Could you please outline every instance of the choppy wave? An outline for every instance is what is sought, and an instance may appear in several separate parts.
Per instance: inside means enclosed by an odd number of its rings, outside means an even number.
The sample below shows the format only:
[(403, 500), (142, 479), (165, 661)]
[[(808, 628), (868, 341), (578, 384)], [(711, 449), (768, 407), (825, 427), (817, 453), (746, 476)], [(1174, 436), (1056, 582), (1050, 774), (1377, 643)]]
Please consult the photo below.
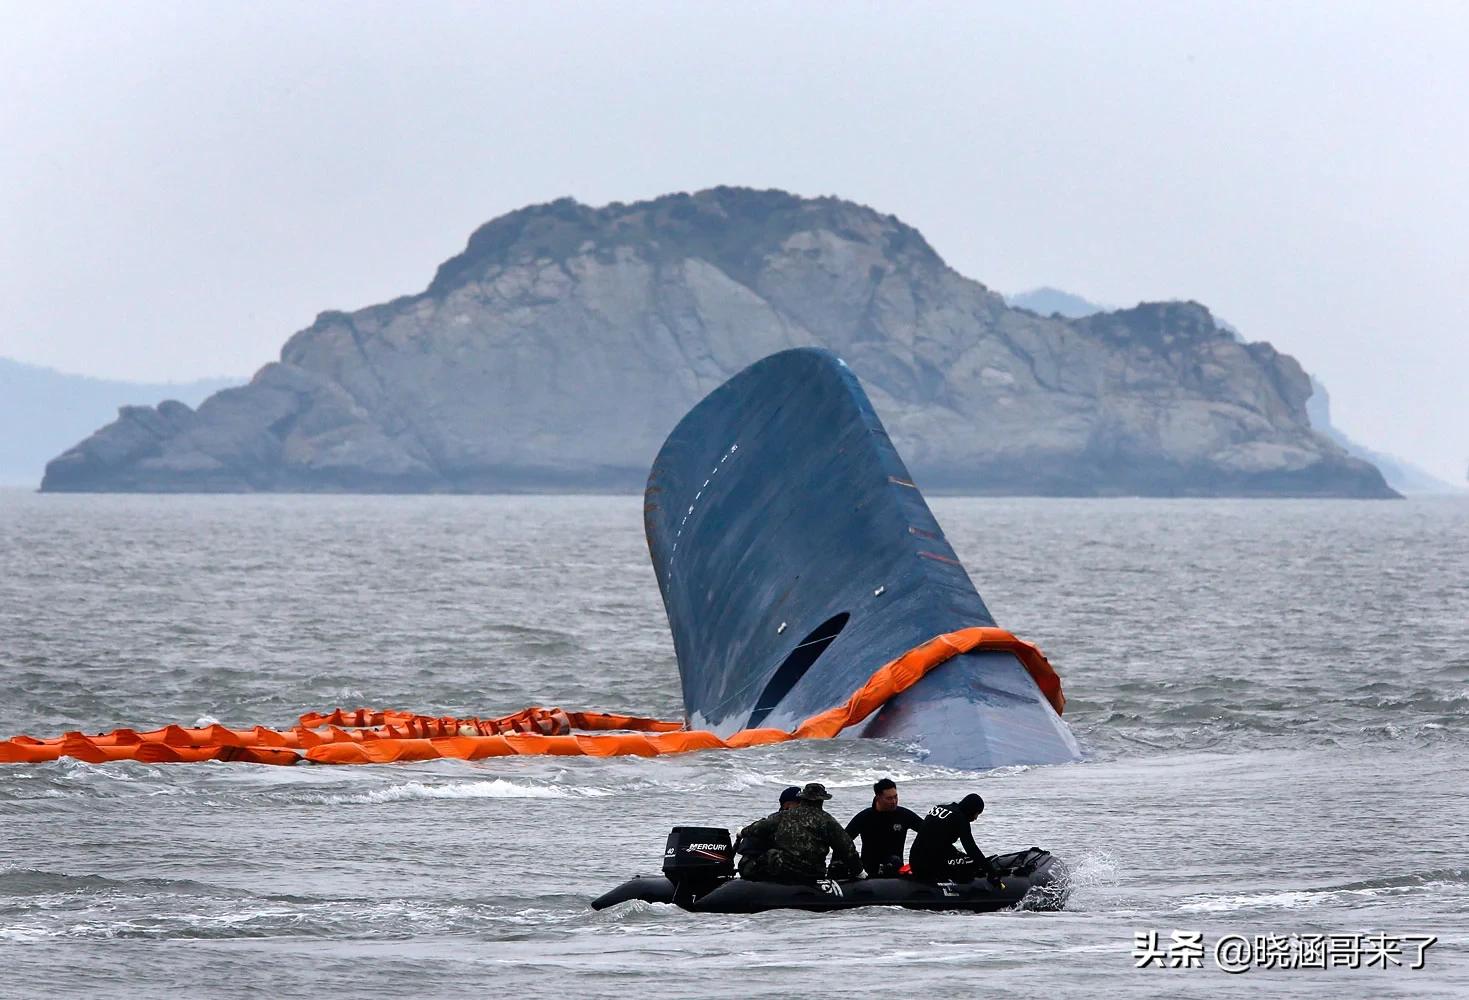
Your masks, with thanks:
[[(1312, 927), (1454, 934), (1469, 906), (1462, 856), (1469, 632), (1462, 555), (1469, 547), (1466, 508), (1417, 504), (943, 500), (935, 512), (999, 622), (1043, 646), (1062, 675), (1086, 764), (966, 773), (930, 766), (910, 746), (852, 739), (653, 759), (500, 759), (341, 768), (58, 763), (0, 770), (0, 961), (14, 982), (47, 982), (59, 995), (164, 995), (235, 983), (239, 995), (322, 996), (378, 981), (409, 984), (425, 996), (531, 987), (580, 995), (869, 995), (875, 983), (940, 996), (965, 988), (1083, 998), (1155, 988), (1217, 992), (1220, 977), (1139, 981), (1130, 956), (1137, 930), (1199, 927), (1253, 933)], [(289, 725), (302, 710), (366, 704), (488, 716), (539, 703), (667, 716), (682, 710), (676, 668), (634, 498), (18, 497), (0, 497), (0, 565), (25, 571), (0, 574), (0, 732), (39, 735), (190, 720)], [(895, 777), (905, 804), (918, 811), (978, 789), (989, 803), (975, 834), (987, 851), (1048, 847), (1072, 867), (1069, 910), (974, 917), (895, 910), (709, 918), (644, 903), (593, 914), (586, 902), (630, 875), (658, 870), (665, 833), (676, 823), (735, 828), (769, 811), (781, 786), (823, 780), (841, 820), (864, 805), (876, 778)], [(1437, 948), (1409, 986), (1424, 992), (1469, 980), (1463, 949)], [(1387, 994), (1409, 980), (1378, 978)], [(1291, 989), (1338, 988), (1297, 979)]]
[[(379, 803), (439, 799), (526, 798), (546, 799), (599, 797), (614, 794), (610, 790), (595, 788), (571, 787), (511, 782), (503, 778), (476, 782), (462, 781), (445, 784), (432, 784), (416, 781), (397, 783), (356, 793), (324, 795), (315, 800), (330, 804)], [(311, 796), (303, 796), (309, 801)]]
[(141, 895), (191, 895), (216, 893), (218, 888), (193, 880), (152, 877), (129, 879), (111, 878), (95, 874), (77, 875), (60, 872), (7, 865), (0, 868), (0, 897), (68, 893), (75, 892), (90, 893), (126, 891)]
[(1182, 902), (1178, 908), (1181, 912), (1219, 913), (1246, 910), (1295, 909), (1308, 907), (1337, 906), (1355, 909), (1378, 900), (1409, 895), (1433, 896), (1447, 891), (1451, 893), (1469, 885), (1469, 869), (1445, 869), (1435, 871), (1387, 877), (1337, 886), (1241, 894), (1202, 894)]

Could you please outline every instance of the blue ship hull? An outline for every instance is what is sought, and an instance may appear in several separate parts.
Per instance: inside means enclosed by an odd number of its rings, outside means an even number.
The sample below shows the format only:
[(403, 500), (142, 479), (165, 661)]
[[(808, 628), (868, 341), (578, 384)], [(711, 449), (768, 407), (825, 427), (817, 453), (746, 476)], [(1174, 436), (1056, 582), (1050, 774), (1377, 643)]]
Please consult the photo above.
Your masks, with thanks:
[[(646, 490), (645, 519), (650, 552), (672, 629), (688, 723), (725, 735), (754, 726), (792, 728), (810, 716), (844, 702), (879, 666), (941, 633), (995, 623), (889, 439), (854, 374), (829, 351), (799, 348), (767, 357), (732, 378), (691, 410), (674, 430), (655, 459)], [(992, 651), (963, 654), (943, 664), (847, 734), (919, 743), (932, 762), (963, 769), (1073, 761), (1082, 756), (1073, 735), (1014, 655)]]

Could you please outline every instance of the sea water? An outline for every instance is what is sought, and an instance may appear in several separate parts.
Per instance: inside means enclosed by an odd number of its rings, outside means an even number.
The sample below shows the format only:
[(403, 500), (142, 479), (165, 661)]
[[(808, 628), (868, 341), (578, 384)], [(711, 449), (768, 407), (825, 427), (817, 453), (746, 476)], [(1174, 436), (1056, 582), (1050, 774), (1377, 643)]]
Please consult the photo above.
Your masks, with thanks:
[[(969, 774), (928, 765), (912, 746), (837, 740), (652, 759), (527, 758), (350, 767), (58, 763), (0, 767), (0, 996), (462, 996), (513, 991), (562, 996), (1175, 995), (1415, 996), (1469, 994), (1469, 502), (935, 499), (933, 509), (999, 623), (1042, 646), (1061, 674), (1085, 763)], [(497, 715), (531, 704), (680, 716), (677, 671), (634, 497), (46, 496), (0, 492), (0, 736), (212, 722), (289, 726), (302, 711), (366, 705), (451, 714)], [(1073, 865), (1073, 895), (1064, 913), (934, 914), (884, 908), (833, 914), (696, 915), (641, 902), (593, 913), (588, 900), (633, 874), (657, 872), (666, 831), (676, 823), (736, 828), (771, 809), (783, 785), (824, 781), (842, 820), (869, 803), (871, 782), (887, 775), (915, 811), (978, 790), (989, 804), (975, 831), (986, 851), (1044, 846)], [(1222, 971), (1214, 949), (1223, 938), (1335, 940), (1340, 967)], [(1394, 958), (1366, 968), (1384, 934)]]

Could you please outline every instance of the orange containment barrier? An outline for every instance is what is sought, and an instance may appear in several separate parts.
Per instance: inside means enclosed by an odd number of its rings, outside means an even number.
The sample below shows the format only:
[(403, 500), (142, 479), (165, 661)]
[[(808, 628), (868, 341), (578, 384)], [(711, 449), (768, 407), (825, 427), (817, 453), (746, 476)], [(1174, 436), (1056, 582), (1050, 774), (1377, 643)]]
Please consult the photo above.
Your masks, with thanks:
[(976, 650), (1008, 651), (1020, 660), (1059, 715), (1065, 703), (1059, 678), (1038, 648), (997, 627), (975, 627), (939, 635), (882, 666), (843, 704), (806, 719), (793, 730), (747, 729), (722, 738), (708, 731), (686, 729), (680, 722), (613, 714), (532, 707), (494, 719), (435, 717), (391, 710), (356, 709), (304, 714), (292, 729), (169, 726), (144, 732), (124, 728), (92, 736), (73, 731), (47, 740), (20, 735), (0, 743), (0, 763), (42, 763), (66, 756), (97, 764), (121, 759), (166, 764), (216, 760), (272, 764), (361, 764), (453, 758), (470, 760), (517, 755), (652, 756), (712, 749), (735, 749), (801, 739), (827, 739), (858, 723), (953, 656)]

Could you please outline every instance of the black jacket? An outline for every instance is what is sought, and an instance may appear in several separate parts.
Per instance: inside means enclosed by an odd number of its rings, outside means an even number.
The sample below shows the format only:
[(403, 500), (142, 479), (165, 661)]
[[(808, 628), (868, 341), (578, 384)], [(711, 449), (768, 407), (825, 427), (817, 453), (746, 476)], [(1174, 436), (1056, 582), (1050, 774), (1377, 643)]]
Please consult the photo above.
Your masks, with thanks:
[(953, 846), (957, 840), (962, 843), (963, 852), (989, 871), (991, 863), (975, 844), (970, 824), (958, 802), (933, 807), (924, 819), (912, 845), (910, 860), (915, 870), (927, 863), (942, 865), (957, 853)]
[(864, 808), (847, 823), (845, 830), (849, 837), (861, 840), (860, 855), (864, 867), (870, 875), (895, 856), (901, 865), (908, 830), (920, 830), (923, 821), (913, 811), (901, 806), (890, 812), (882, 812), (873, 807)]

